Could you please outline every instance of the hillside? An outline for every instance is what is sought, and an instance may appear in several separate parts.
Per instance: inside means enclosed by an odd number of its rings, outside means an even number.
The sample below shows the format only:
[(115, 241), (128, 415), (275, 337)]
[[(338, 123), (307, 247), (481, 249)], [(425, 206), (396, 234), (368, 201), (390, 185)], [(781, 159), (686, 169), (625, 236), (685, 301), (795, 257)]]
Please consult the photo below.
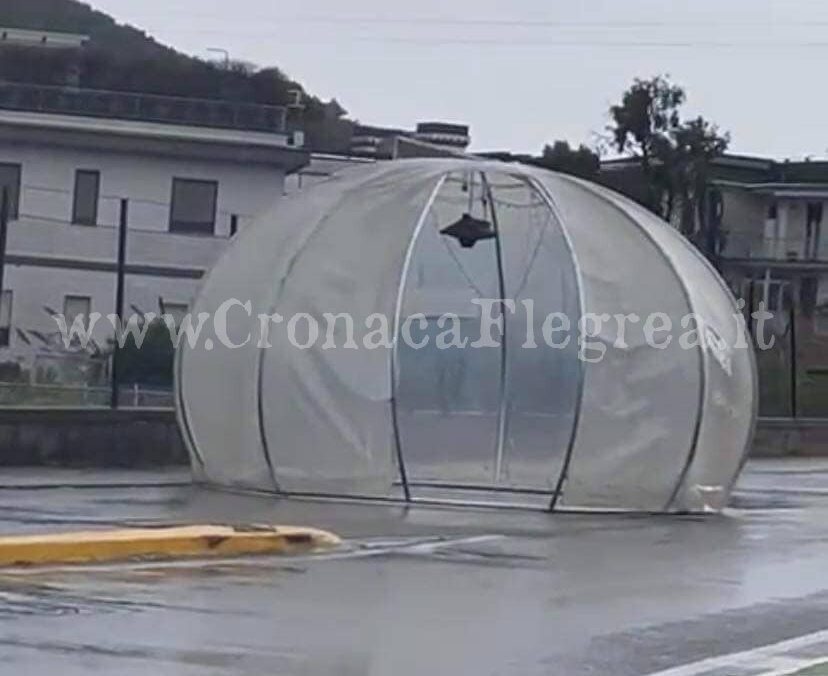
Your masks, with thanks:
[[(290, 89), (305, 89), (274, 67), (254, 70), (236, 63), (229, 69), (181, 53), (159, 43), (138, 28), (117, 23), (112, 17), (76, 0), (0, 0), (0, 26), (87, 34), (91, 40), (84, 49), (69, 58), (64, 51), (5, 46), (0, 53), (0, 79), (60, 85), (72, 79), (81, 87), (221, 99), (283, 106), (291, 101)], [(326, 114), (326, 106), (315, 97), (306, 94), (305, 127), (309, 143), (315, 150), (335, 150), (347, 147), (352, 124)]]
[(148, 56), (162, 54), (173, 55), (174, 51), (161, 45), (148, 36), (144, 32), (130, 26), (118, 24), (113, 18), (83, 3), (69, 0), (0, 0), (0, 26), (87, 34), (92, 37), (94, 45), (109, 49), (121, 49), (134, 54), (143, 54)]

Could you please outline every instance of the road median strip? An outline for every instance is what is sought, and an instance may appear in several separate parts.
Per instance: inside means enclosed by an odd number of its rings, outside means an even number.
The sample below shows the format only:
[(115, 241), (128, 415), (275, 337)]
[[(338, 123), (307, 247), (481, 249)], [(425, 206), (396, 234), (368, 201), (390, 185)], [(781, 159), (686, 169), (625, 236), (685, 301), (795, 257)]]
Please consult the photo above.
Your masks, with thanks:
[(192, 525), (186, 526), (50, 533), (0, 537), (0, 567), (31, 566), (112, 562), (135, 560), (166, 560), (186, 558), (207, 558), (258, 555), (282, 555), (301, 554), (337, 547), (341, 541), (335, 534), (313, 528), (285, 526), (257, 526)]

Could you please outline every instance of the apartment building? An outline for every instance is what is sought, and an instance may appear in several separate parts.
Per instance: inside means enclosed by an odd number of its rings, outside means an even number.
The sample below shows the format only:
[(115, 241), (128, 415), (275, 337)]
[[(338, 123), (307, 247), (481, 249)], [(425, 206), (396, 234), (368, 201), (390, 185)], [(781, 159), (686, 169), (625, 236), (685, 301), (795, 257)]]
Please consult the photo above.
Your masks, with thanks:
[[(8, 195), (10, 216), (0, 308), (0, 359), (29, 359), (41, 352), (61, 349), (54, 314), (73, 316), (115, 312), (116, 268), (122, 203), (127, 209), (125, 304), (127, 312), (164, 311), (183, 314), (190, 305), (200, 280), (236, 233), (273, 205), (284, 192), (286, 178), (308, 164), (310, 154), (301, 147), (301, 137), (287, 130), (284, 108), (62, 87), (0, 83), (0, 187)], [(93, 333), (96, 343), (104, 347), (112, 332), (100, 324)]]

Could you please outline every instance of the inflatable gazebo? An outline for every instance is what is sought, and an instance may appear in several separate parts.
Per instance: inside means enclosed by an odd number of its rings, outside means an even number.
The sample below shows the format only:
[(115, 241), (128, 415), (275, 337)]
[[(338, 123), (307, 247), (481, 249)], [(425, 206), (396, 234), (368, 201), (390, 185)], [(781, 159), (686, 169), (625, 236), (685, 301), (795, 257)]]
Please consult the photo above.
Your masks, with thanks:
[(519, 165), (468, 159), (392, 161), (349, 169), (301, 193), (279, 201), (270, 213), (242, 232), (208, 276), (192, 313), (210, 315), (196, 346), (182, 341), (175, 365), (178, 415), (196, 480), (216, 486), (298, 496), (525, 507), (542, 509), (659, 512), (717, 511), (723, 508), (745, 459), (755, 422), (757, 381), (754, 357), (739, 311), (723, 280), (690, 243), (646, 210), (607, 189), (570, 177)]

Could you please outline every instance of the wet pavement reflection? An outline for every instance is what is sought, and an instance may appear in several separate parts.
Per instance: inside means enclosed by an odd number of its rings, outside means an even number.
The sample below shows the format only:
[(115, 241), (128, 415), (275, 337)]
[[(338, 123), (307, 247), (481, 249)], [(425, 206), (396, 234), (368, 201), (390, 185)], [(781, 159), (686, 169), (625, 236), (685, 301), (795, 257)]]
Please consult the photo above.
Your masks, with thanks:
[(0, 575), (0, 673), (123, 674), (468, 674), (645, 674), (717, 654), (736, 651), (828, 628), (828, 463), (809, 461), (767, 461), (751, 463), (726, 515), (701, 518), (585, 515), (289, 501), (205, 491), (188, 485), (186, 474), (8, 472), (0, 483), (0, 528), (9, 533), (165, 523), (214, 522), (310, 525), (331, 530), (347, 539), (342, 550), (313, 556), (182, 563), (138, 562), (123, 565), (4, 571)]

